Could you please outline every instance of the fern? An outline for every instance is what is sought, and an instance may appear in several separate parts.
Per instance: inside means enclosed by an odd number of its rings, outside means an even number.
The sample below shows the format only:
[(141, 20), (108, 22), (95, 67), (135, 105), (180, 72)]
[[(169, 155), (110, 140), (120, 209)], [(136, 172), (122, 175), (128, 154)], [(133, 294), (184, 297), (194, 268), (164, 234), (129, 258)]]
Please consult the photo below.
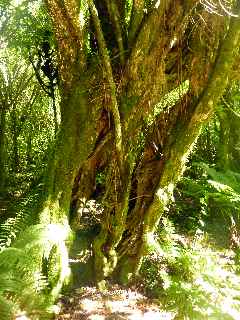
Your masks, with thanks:
[(7, 219), (4, 223), (0, 224), (0, 251), (7, 247), (9, 247), (14, 240), (20, 232), (24, 230), (29, 226), (37, 223), (37, 208), (42, 199), (39, 199), (39, 195), (41, 192), (42, 185), (38, 185), (26, 198), (23, 198), (19, 201), (13, 204), (11, 209), (15, 211), (15, 217)]
[(210, 248), (204, 237), (195, 238), (195, 240), (188, 243), (183, 241), (176, 232), (171, 222), (164, 218), (157, 234), (162, 250), (161, 256), (158, 252), (152, 253), (147, 257), (145, 257), (141, 270), (142, 285), (146, 293), (152, 297), (157, 298), (162, 309), (175, 313), (174, 319), (230, 319), (239, 319), (240, 313), (239, 291), (240, 289), (240, 277), (234, 274), (234, 265), (229, 266), (229, 260), (224, 262), (217, 252)]
[(218, 171), (214, 168), (209, 166), (208, 164), (202, 162), (198, 163), (193, 163), (193, 166), (197, 166), (203, 169), (203, 175), (210, 177), (212, 180), (217, 182), (223, 185), (225, 185), (229, 187), (235, 191), (236, 193), (240, 193), (240, 174), (236, 172), (229, 170), (222, 172), (223, 171)]
[[(3, 249), (0, 253), (0, 319), (12, 319), (13, 314), (24, 312), (33, 319), (47, 319), (50, 315), (50, 309), (65, 280), (69, 276), (68, 257), (65, 241), (69, 233), (61, 225), (35, 225), (30, 227), (25, 231), (19, 234), (18, 239), (13, 243), (11, 247)], [(43, 260), (45, 263), (45, 267), (43, 271)]]
[(198, 176), (193, 179), (186, 177), (180, 182), (177, 191), (178, 192), (176, 202), (173, 207), (174, 214), (173, 219), (186, 228), (186, 224), (189, 230), (193, 231), (195, 227), (202, 229), (206, 221), (213, 213), (213, 215), (221, 213), (225, 217), (228, 219), (232, 217), (239, 218), (240, 212), (240, 174), (237, 173), (230, 170), (224, 172), (217, 170), (205, 163), (202, 162), (193, 164), (195, 171), (199, 171)]
[(230, 217), (234, 215), (239, 215), (240, 211), (240, 174), (237, 173), (230, 170), (224, 172), (215, 170), (216, 169), (210, 167), (204, 163), (199, 163), (200, 167), (202, 167), (205, 173), (209, 179), (207, 181), (208, 185), (212, 188), (206, 194), (206, 199), (208, 203), (211, 201), (211, 206), (214, 207), (224, 214), (228, 215)]

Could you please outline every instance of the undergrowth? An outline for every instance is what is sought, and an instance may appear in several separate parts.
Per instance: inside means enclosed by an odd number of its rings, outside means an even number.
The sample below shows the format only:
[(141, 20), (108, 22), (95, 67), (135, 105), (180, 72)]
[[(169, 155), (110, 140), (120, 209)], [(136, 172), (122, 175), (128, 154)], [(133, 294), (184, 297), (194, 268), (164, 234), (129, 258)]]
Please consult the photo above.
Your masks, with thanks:
[(10, 216), (2, 217), (2, 222), (0, 219), (0, 251), (7, 247), (8, 248), (21, 231), (25, 230), (28, 226), (33, 225), (38, 223), (38, 214), (40, 205), (44, 202), (42, 200), (43, 188), (43, 184), (39, 184), (33, 188), (30, 192), (23, 196), (19, 199), (15, 199), (11, 200), (11, 203), (7, 209), (9, 213), (11, 212)]
[(187, 319), (191, 320), (204, 319), (218, 319), (235, 320), (240, 319), (240, 277), (235, 273), (236, 269), (233, 260), (233, 253), (229, 251), (225, 252), (220, 252), (207, 244), (208, 242), (204, 235), (190, 239), (177, 234), (173, 225), (168, 219), (164, 218), (159, 228), (157, 235), (158, 242), (161, 249), (155, 251), (145, 258), (141, 271), (145, 293), (153, 298), (157, 298), (161, 307), (166, 309), (175, 313), (175, 319)]
[(222, 171), (214, 164), (198, 161), (191, 164), (175, 190), (175, 202), (171, 205), (167, 218), (163, 218), (155, 236), (155, 247), (144, 260), (141, 270), (141, 277), (146, 294), (153, 298), (157, 299), (161, 307), (175, 313), (175, 319), (187, 319), (192, 320), (213, 319), (236, 320), (240, 319), (240, 246), (240, 177), (239, 173), (229, 170)]

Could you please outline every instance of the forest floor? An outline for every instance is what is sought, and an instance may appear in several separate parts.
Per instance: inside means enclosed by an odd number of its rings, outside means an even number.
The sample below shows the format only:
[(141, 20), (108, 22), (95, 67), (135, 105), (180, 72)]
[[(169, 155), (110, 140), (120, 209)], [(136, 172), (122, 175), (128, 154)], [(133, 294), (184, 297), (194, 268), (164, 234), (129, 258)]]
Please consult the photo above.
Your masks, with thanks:
[[(175, 312), (166, 311), (158, 299), (151, 299), (142, 293), (147, 289), (142, 287), (144, 282), (136, 287), (127, 288), (117, 285), (108, 285), (107, 291), (101, 291), (92, 286), (81, 286), (81, 279), (75, 278), (75, 285), (79, 286), (63, 296), (59, 299), (58, 306), (60, 311), (55, 320), (79, 319), (80, 320), (174, 320), (178, 315), (178, 311), (183, 309), (188, 313), (198, 308), (205, 316), (196, 318), (195, 315), (189, 314), (189, 319), (210, 319), (208, 316), (208, 308), (214, 315), (211, 319), (217, 320), (222, 319), (240, 320), (240, 277), (235, 274), (234, 259), (234, 254), (232, 251), (222, 247), (227, 237), (222, 234), (220, 247), (216, 246), (210, 236), (203, 244), (196, 242), (196, 249), (192, 244), (185, 252), (191, 254), (195, 259), (189, 267), (183, 264), (183, 272), (187, 270), (194, 270), (194, 280), (184, 281), (180, 273), (177, 283), (170, 275), (168, 280), (172, 281), (173, 288), (176, 283), (178, 289), (170, 291), (169, 301), (174, 303), (175, 307), (167, 310), (174, 310)], [(79, 237), (72, 258), (78, 259), (77, 249), (81, 242), (83, 252), (84, 246), (84, 237)], [(81, 264), (74, 263), (76, 270), (79, 270), (76, 276), (80, 275), (84, 278), (87, 273)], [(184, 260), (181, 262), (189, 263), (187, 256), (183, 255)], [(87, 253), (87, 243), (84, 251)], [(215, 231), (219, 236), (219, 230)], [(182, 316), (177, 319), (185, 319)], [(203, 265), (204, 269), (199, 268)]]
[(58, 320), (77, 319), (82, 320), (170, 320), (174, 318), (174, 313), (166, 312), (160, 310), (158, 305), (148, 298), (137, 291), (136, 289), (125, 288), (115, 285), (111, 288), (103, 292), (93, 287), (84, 287), (80, 289), (76, 289), (69, 295), (62, 298), (59, 303), (61, 311), (55, 319)]
[(107, 290), (101, 291), (93, 286), (84, 285), (84, 283), (92, 283), (89, 273), (90, 265), (86, 264), (89, 258), (89, 243), (83, 233), (80, 233), (75, 240), (73, 247), (70, 253), (70, 264), (73, 274), (73, 279), (74, 287), (71, 291), (60, 298), (58, 305), (61, 312), (56, 316), (55, 320), (77, 319), (82, 320), (166, 320), (170, 320), (174, 318), (174, 314), (161, 310), (156, 300), (151, 299), (143, 294), (144, 288), (126, 287), (114, 284), (112, 285), (108, 283), (106, 284)]

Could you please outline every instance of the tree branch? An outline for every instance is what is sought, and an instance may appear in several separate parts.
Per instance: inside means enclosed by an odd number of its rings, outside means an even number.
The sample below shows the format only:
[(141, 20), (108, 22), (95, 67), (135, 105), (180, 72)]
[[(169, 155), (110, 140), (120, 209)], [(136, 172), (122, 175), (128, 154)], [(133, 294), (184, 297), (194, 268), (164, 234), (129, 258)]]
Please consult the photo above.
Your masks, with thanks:
[[(232, 17), (230, 23), (228, 32), (226, 36), (223, 40), (219, 47), (218, 53), (213, 70), (210, 76), (206, 87), (201, 96), (200, 96), (193, 115), (189, 124), (189, 127), (199, 126), (197, 125), (206, 123), (212, 115), (215, 109), (216, 104), (218, 100), (223, 94), (229, 80), (229, 73), (232, 68), (237, 54), (239, 50), (240, 26), (240, 19)], [(238, 10), (240, 13), (240, 3)]]
[(143, 19), (144, 15), (144, 11), (145, 1), (143, 0), (133, 0), (132, 11), (130, 22), (129, 30), (128, 35), (128, 42), (129, 46), (131, 46), (135, 38)]
[[(139, 65), (141, 64), (145, 57), (149, 52), (150, 47), (155, 40), (158, 35), (162, 37), (161, 31), (160, 27), (163, 21), (162, 19), (165, 13), (168, 9), (172, 0), (164, 0), (160, 2), (159, 6), (155, 8), (149, 13), (141, 27), (138, 33), (135, 37), (135, 41), (132, 45), (133, 49), (131, 55), (131, 63), (136, 63), (136, 59)], [(134, 18), (139, 20), (139, 14)], [(137, 29), (141, 25), (138, 21)]]
[(67, 90), (71, 90), (72, 86), (72, 82), (79, 78), (79, 74), (84, 70), (86, 62), (84, 48), (84, 26), (80, 24), (79, 13), (80, 8), (81, 7), (77, 8), (75, 0), (44, 0), (52, 20), (56, 38), (58, 46), (58, 53), (60, 74), (63, 87)]
[[(154, 199), (152, 203), (149, 207), (145, 215), (146, 226), (148, 226), (148, 221), (153, 221), (150, 228), (144, 232), (152, 232), (160, 216), (166, 206), (174, 185), (181, 176), (184, 170), (184, 165), (189, 154), (201, 131), (202, 126), (209, 121), (215, 109), (218, 100), (224, 92), (229, 80), (229, 74), (232, 68), (239, 49), (240, 29), (240, 19), (232, 18), (231, 19), (228, 32), (219, 48), (218, 55), (211, 75), (210, 76), (205, 89), (199, 99), (194, 109), (190, 108), (188, 109), (193, 110), (189, 121), (182, 126), (179, 131), (175, 131), (173, 132), (169, 142), (165, 147), (168, 151), (164, 163), (164, 168), (154, 195)], [(240, 2), (238, 8), (238, 13), (240, 10)], [(160, 212), (157, 214), (157, 209)]]
[(111, 103), (111, 109), (113, 116), (114, 120), (115, 132), (115, 138), (116, 150), (118, 155), (118, 159), (122, 165), (122, 132), (120, 114), (119, 112), (116, 91), (116, 86), (114, 81), (111, 63), (107, 48), (99, 19), (97, 10), (94, 4), (93, 0), (89, 0), (89, 7), (92, 17), (94, 25), (96, 31), (96, 35), (99, 47), (99, 50), (102, 57), (103, 64), (107, 77), (109, 84)]
[(32, 57), (30, 53), (29, 54), (29, 59), (31, 63), (35, 73), (37, 79), (39, 84), (45, 93), (49, 96), (51, 96), (51, 94), (49, 90), (48, 90), (49, 88), (44, 82), (41, 77), (38, 69), (35, 65)]
[(115, 29), (116, 38), (119, 49), (120, 60), (121, 64), (124, 64), (124, 47), (123, 43), (122, 30), (120, 20), (120, 16), (118, 8), (116, 4), (115, 0), (106, 0), (107, 7), (109, 12), (110, 18), (111, 19)]

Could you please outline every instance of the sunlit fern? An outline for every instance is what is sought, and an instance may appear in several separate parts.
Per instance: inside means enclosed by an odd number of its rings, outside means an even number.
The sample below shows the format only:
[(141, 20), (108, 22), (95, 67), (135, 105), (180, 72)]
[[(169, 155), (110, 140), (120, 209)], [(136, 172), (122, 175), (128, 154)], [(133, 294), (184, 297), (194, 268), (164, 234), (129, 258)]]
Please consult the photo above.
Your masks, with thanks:
[[(51, 313), (51, 308), (58, 293), (69, 274), (67, 248), (66, 250), (65, 242), (68, 232), (60, 225), (36, 225), (30, 227), (19, 235), (18, 240), (15, 241), (11, 247), (3, 249), (0, 253), (0, 319), (8, 320), (12, 319), (14, 315), (21, 313), (25, 313), (32, 319), (47, 319)], [(54, 267), (51, 265), (55, 263)]]
[(200, 2), (208, 12), (222, 16), (226, 15), (229, 16), (238, 17), (238, 15), (234, 13), (233, 6), (233, 2), (228, 0), (200, 0)]
[(38, 195), (42, 193), (42, 185), (40, 185), (35, 188), (25, 197), (19, 200), (12, 204), (12, 211), (16, 211), (14, 217), (9, 218), (0, 225), (0, 251), (4, 249), (5, 247), (9, 247), (14, 239), (15, 239), (20, 232), (24, 230), (29, 226), (37, 223), (37, 211), (38, 203), (41, 202), (41, 197)]

